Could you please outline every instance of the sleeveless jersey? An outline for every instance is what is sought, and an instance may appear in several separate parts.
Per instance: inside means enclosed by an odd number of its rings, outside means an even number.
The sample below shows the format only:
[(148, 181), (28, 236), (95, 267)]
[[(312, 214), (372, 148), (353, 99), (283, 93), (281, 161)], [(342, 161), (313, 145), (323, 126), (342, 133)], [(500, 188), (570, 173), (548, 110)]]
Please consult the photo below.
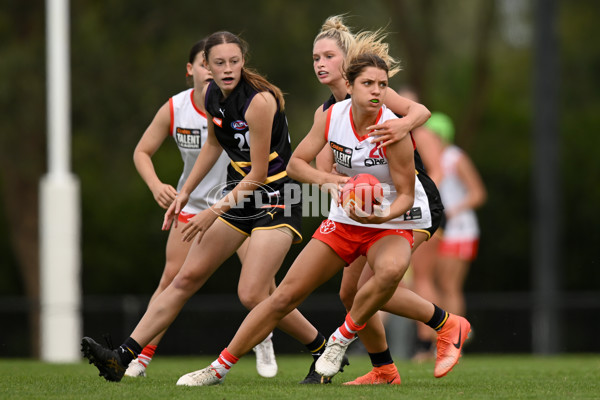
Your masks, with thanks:
[[(227, 179), (231, 187), (246, 176), (251, 169), (250, 148), (250, 135), (245, 115), (251, 101), (259, 92), (242, 79), (228, 97), (224, 100), (218, 86), (212, 81), (208, 87), (205, 100), (207, 112), (211, 115), (215, 128), (215, 133), (219, 142), (231, 160), (228, 170)], [(286, 116), (283, 111), (277, 111), (274, 116), (272, 128), (267, 178), (265, 182), (269, 191), (283, 193), (283, 184), (295, 181), (287, 176), (286, 168), (291, 156), (291, 147)]]
[[(351, 110), (351, 100), (345, 100), (332, 105), (329, 109), (327, 119), (325, 135), (327, 141), (333, 152), (338, 171), (350, 177), (360, 173), (368, 173), (374, 176), (383, 184), (387, 184), (389, 188), (389, 194), (385, 196), (390, 205), (397, 195), (393, 181), (388, 166), (386, 152), (382, 149), (377, 149), (377, 144), (370, 143), (371, 138), (367, 135), (359, 136), (354, 129)], [(424, 188), (419, 179), (415, 179), (414, 200), (412, 208), (404, 215), (393, 219), (382, 224), (362, 224), (348, 217), (342, 207), (332, 201), (329, 217), (330, 220), (347, 224), (382, 229), (422, 229), (430, 227), (432, 223), (428, 199)], [(383, 105), (377, 118), (377, 124), (398, 117)]]
[[(442, 154), (441, 165), (443, 173), (443, 177), (440, 186), (440, 192), (444, 203), (447, 209), (451, 209), (456, 205), (462, 202), (467, 193), (466, 188), (457, 173), (456, 170), (459, 159), (464, 156), (462, 150), (456, 146), (452, 145), (445, 148)], [(448, 219), (444, 231), (444, 240), (471, 240), (479, 238), (479, 229), (476, 215), (474, 210), (468, 209)]]
[[(194, 89), (189, 89), (169, 98), (170, 118), (170, 134), (179, 148), (184, 165), (183, 171), (178, 182), (177, 189), (179, 192), (191, 172), (202, 146), (207, 141), (207, 124), (206, 115), (196, 107), (193, 101)], [(215, 187), (219, 186), (223, 187), (226, 180), (226, 168), (229, 161), (227, 155), (223, 152), (213, 167), (190, 195), (189, 200), (182, 211), (192, 214), (196, 214), (212, 205), (217, 200), (209, 196), (209, 191)]]
[[(430, 211), (436, 210), (439, 212), (435, 215), (441, 215), (444, 208), (438, 188), (431, 178), (427, 174), (426, 169), (416, 146), (415, 144), (414, 149), (414, 156), (415, 168), (417, 172), (417, 176), (424, 188), (428, 198)], [(323, 102), (323, 112), (327, 111), (332, 105), (336, 103), (335, 97), (332, 94), (324, 104)], [(345, 100), (352, 98), (348, 93)], [(397, 118), (402, 118), (402, 116), (396, 114)], [(435, 227), (437, 230), (437, 222)]]

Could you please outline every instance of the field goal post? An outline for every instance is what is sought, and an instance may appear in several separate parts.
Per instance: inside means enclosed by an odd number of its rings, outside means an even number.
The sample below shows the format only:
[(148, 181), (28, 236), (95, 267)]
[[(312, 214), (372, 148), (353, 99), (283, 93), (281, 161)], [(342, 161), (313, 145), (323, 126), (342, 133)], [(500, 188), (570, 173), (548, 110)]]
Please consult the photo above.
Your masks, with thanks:
[(40, 246), (40, 353), (42, 361), (53, 362), (78, 362), (81, 358), (79, 347), (82, 329), (81, 312), (80, 265), (80, 194), (79, 181), (70, 171), (70, 114), (71, 102), (70, 98), (69, 9), (69, 0), (46, 0), (46, 41), (47, 87), (48, 171), (40, 183), (40, 217), (39, 224)]

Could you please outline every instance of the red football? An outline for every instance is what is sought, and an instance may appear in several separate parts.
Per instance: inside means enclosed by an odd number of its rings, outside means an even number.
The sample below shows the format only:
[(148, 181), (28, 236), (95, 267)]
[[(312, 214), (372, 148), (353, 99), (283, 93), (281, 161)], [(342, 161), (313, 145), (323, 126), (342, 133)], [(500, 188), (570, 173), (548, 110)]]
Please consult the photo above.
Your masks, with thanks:
[(373, 212), (373, 205), (380, 205), (383, 198), (383, 189), (378, 179), (371, 174), (361, 173), (363, 174), (358, 174), (349, 179), (342, 188), (340, 195), (340, 200), (343, 208), (353, 205), (355, 208), (359, 208), (370, 214)]

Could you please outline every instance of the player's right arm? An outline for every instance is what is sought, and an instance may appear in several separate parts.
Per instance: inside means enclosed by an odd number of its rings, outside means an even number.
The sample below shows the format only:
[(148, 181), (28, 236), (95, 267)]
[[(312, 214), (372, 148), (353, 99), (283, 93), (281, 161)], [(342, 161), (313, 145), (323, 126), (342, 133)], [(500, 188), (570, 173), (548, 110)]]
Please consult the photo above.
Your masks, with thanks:
[(135, 166), (138, 172), (151, 191), (155, 200), (162, 208), (167, 209), (177, 195), (177, 191), (173, 186), (163, 183), (157, 175), (152, 161), (152, 157), (169, 135), (169, 130), (171, 118), (169, 104), (167, 101), (159, 110), (151, 123), (143, 134), (134, 151), (133, 158)]

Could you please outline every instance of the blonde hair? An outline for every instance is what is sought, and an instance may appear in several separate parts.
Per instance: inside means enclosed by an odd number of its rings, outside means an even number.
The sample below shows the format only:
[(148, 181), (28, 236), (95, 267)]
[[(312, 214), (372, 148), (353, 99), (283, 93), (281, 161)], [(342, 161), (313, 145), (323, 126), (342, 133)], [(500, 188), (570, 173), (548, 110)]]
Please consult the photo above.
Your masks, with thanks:
[(328, 17), (322, 26), (313, 43), (313, 46), (318, 41), (325, 38), (334, 40), (345, 56), (347, 55), (349, 49), (352, 45), (354, 41), (354, 34), (351, 32), (349, 27), (344, 24), (344, 15), (337, 15)]
[(370, 53), (377, 56), (386, 62), (389, 69), (388, 76), (392, 77), (401, 70), (399, 62), (389, 55), (389, 45), (382, 41), (388, 36), (381, 28), (374, 32), (368, 31), (363, 31), (353, 35), (350, 28), (345, 23), (344, 19), (345, 14), (329, 16), (325, 21), (315, 39), (313, 45), (319, 40), (326, 38), (334, 40), (344, 55), (346, 65), (350, 64), (352, 60), (362, 54)]
[(383, 60), (387, 65), (389, 69), (388, 74), (389, 78), (393, 76), (401, 70), (399, 62), (389, 55), (389, 45), (382, 41), (388, 36), (381, 28), (376, 31), (372, 32), (366, 31), (358, 33), (355, 37), (352, 45), (348, 50), (346, 58), (346, 64), (348, 65), (352, 64), (354, 60), (365, 54), (371, 54), (376, 56)]

